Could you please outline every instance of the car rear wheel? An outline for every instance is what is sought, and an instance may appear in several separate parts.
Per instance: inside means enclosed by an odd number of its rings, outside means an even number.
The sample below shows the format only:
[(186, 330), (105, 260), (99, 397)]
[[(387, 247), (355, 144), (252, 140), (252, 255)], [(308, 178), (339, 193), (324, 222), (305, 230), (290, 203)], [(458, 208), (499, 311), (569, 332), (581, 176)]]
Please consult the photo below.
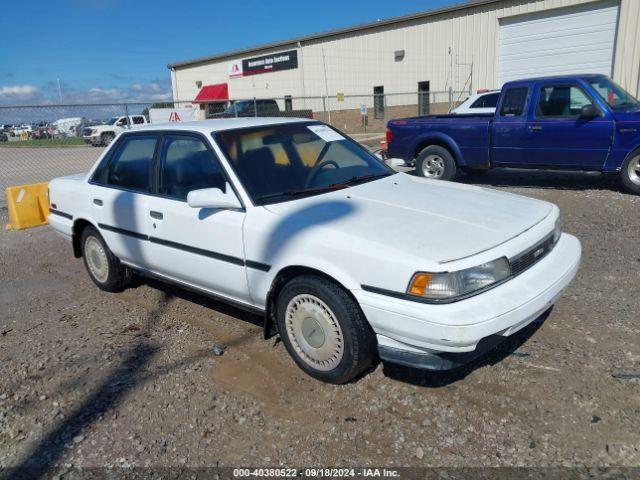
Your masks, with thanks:
[(93, 227), (87, 226), (83, 231), (81, 237), (82, 254), (85, 265), (91, 279), (100, 289), (110, 292), (118, 292), (123, 290), (129, 282), (131, 277), (131, 271), (126, 267), (122, 265), (118, 258), (114, 256), (107, 246), (99, 232)]
[(620, 179), (624, 189), (631, 193), (640, 194), (640, 150), (632, 154), (624, 163), (620, 172)]
[(455, 177), (457, 170), (456, 163), (450, 152), (441, 146), (433, 145), (425, 148), (419, 153), (416, 159), (416, 172), (419, 176), (427, 178), (445, 180), (451, 180)]
[(355, 300), (336, 284), (320, 276), (304, 275), (293, 279), (284, 286), (277, 299), (277, 316), (279, 332), (286, 349), (299, 367), (311, 376), (324, 382), (340, 384), (354, 379), (372, 364), (376, 356), (376, 348), (375, 335)]

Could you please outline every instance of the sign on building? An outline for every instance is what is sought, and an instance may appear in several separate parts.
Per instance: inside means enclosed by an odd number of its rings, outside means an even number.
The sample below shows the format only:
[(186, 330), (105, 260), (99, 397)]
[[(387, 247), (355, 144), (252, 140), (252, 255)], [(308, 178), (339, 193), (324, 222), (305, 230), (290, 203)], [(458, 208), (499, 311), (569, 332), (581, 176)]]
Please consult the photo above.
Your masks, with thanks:
[(298, 65), (297, 50), (292, 50), (283, 52), (234, 61), (228, 65), (229, 73), (230, 78), (234, 78), (252, 75), (292, 69), (297, 69)]
[(198, 120), (197, 115), (198, 109), (194, 107), (195, 108), (183, 108), (173, 109), (169, 108), (149, 109), (149, 115), (150, 123), (156, 124), (161, 123), (180, 122)]

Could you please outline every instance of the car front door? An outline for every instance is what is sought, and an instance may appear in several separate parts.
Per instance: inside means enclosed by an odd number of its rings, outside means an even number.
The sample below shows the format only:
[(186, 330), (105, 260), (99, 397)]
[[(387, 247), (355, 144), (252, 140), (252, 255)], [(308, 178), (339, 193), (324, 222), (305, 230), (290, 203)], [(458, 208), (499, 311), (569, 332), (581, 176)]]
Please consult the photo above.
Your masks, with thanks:
[[(581, 86), (571, 83), (539, 84), (535, 94), (535, 106), (531, 111), (527, 121), (522, 153), (524, 163), (534, 166), (564, 167), (586, 169), (600, 169), (604, 164), (610, 149), (614, 123), (606, 113), (602, 113), (597, 104)], [(586, 118), (581, 116), (581, 110), (590, 104), (600, 113), (598, 117)]]
[(250, 303), (245, 269), (242, 227), (245, 216), (244, 209), (224, 209), (192, 208), (187, 203), (187, 196), (190, 191), (208, 188), (231, 188), (220, 162), (208, 142), (198, 134), (171, 133), (163, 136), (159, 153), (157, 194), (153, 197), (146, 214), (150, 227), (152, 270), (170, 278), (243, 303)]
[(153, 160), (159, 136), (155, 134), (125, 134), (117, 142), (94, 173), (91, 181), (93, 217), (97, 223), (100, 231), (111, 251), (124, 262), (140, 268), (147, 268), (149, 259), (149, 224), (147, 220), (149, 196), (151, 189), (151, 176)]

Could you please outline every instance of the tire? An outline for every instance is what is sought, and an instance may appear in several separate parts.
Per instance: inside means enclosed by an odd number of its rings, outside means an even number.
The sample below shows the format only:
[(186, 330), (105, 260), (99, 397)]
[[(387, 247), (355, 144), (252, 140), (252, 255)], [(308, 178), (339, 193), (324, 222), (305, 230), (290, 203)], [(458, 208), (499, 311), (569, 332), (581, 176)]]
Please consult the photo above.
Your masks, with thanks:
[(417, 156), (415, 165), (417, 175), (422, 177), (443, 180), (452, 180), (455, 176), (457, 172), (456, 162), (450, 152), (445, 148), (436, 145), (432, 145), (423, 149)]
[(107, 246), (99, 232), (93, 226), (86, 226), (82, 232), (81, 237), (81, 248), (83, 260), (90, 277), (95, 284), (102, 290), (109, 292), (120, 292), (129, 284), (131, 277), (131, 270), (122, 265), (118, 258), (114, 256)]
[(115, 136), (112, 132), (108, 132), (101, 135), (101, 144), (106, 147), (107, 146), (114, 140)]
[(309, 375), (324, 382), (338, 384), (345, 383), (355, 378), (373, 364), (377, 354), (377, 346), (374, 333), (355, 300), (336, 284), (322, 277), (311, 275), (302, 275), (291, 280), (284, 286), (277, 299), (277, 319), (280, 336), (288, 352), (298, 366)]
[(619, 176), (622, 187), (628, 192), (636, 194), (640, 194), (640, 151), (634, 151), (627, 159), (622, 166)]

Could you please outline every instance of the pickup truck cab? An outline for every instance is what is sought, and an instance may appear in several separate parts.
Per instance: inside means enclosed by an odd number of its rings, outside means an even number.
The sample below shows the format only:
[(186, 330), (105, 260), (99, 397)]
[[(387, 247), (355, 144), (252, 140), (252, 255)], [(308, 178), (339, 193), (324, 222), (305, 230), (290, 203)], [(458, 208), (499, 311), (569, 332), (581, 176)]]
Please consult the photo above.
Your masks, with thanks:
[(438, 179), (453, 179), (459, 169), (469, 173), (481, 173), (492, 167), (504, 167), (595, 171), (618, 175), (623, 187), (629, 192), (640, 194), (640, 102), (604, 75), (572, 75), (524, 80), (507, 83), (503, 86), (495, 115), (442, 115), (394, 120), (389, 122), (387, 131), (389, 155), (415, 165), (418, 175)]
[(235, 118), (146, 127), (121, 133), (89, 172), (50, 181), (50, 225), (71, 242), (75, 256), (83, 258), (90, 277), (99, 288), (111, 292), (123, 290), (134, 272), (155, 277), (226, 301), (264, 316), (265, 334), (275, 325), (288, 352), (304, 371), (323, 381), (339, 383), (353, 379), (378, 359), (426, 369), (451, 369), (468, 362), (536, 319), (549, 309), (572, 280), (578, 268), (582, 249), (577, 238), (561, 232), (558, 207), (546, 202), (477, 187), (430, 180), (394, 172), (357, 143), (331, 127), (314, 120), (271, 118)]
[(117, 135), (131, 128), (136, 128), (148, 123), (145, 115), (134, 115), (128, 116), (112, 117), (103, 124), (85, 127), (81, 133), (85, 143), (95, 146), (107, 146), (115, 139)]

